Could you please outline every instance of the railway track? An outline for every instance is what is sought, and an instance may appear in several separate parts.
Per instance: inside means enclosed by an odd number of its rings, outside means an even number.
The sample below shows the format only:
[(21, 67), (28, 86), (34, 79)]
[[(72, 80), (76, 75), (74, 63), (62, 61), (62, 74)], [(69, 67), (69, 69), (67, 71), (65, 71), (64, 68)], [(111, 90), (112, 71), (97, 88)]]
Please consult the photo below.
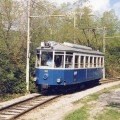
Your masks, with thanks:
[(56, 98), (60, 97), (62, 95), (55, 95), (47, 96), (39, 95), (31, 98), (29, 98), (25, 100), (20, 101), (5, 107), (1, 108), (0, 109), (0, 120), (13, 120), (18, 117), (31, 110), (50, 101), (51, 101)]

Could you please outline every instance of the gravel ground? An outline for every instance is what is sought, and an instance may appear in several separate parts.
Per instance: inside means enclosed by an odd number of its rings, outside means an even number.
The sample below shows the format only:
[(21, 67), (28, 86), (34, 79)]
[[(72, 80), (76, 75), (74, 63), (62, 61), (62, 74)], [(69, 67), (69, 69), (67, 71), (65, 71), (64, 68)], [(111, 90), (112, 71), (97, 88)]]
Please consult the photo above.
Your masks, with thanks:
[[(116, 85), (120, 84), (120, 82), (113, 82), (115, 83), (102, 84), (104, 85), (93, 87), (95, 88), (90, 88), (90, 89), (79, 92), (73, 94), (69, 94), (61, 97), (56, 100), (50, 104), (45, 106), (39, 107), (35, 109), (21, 117), (16, 120), (49, 120), (47, 119), (52, 120), (63, 120), (64, 116), (69, 113), (83, 106), (82, 104), (78, 104), (76, 105), (72, 103), (74, 102), (81, 99), (82, 98), (86, 96), (97, 92), (103, 89)], [(110, 95), (109, 94), (103, 97), (105, 102), (103, 104), (103, 101), (101, 98), (96, 105), (92, 111), (91, 109), (90, 116), (90, 120), (94, 117), (97, 112), (101, 111), (105, 108), (104, 107), (107, 103), (106, 101), (108, 100)], [(100, 102), (101, 100), (102, 102)]]

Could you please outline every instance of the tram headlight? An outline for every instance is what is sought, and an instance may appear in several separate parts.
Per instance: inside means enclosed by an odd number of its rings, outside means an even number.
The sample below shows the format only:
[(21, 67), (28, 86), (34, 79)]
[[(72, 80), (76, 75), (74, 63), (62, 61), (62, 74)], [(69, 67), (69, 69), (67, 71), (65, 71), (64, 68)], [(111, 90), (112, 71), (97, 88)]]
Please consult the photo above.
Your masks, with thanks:
[(33, 81), (37, 81), (37, 77), (35, 77), (34, 76)]
[(48, 74), (44, 74), (43, 77), (44, 80), (47, 80), (48, 78)]
[(62, 81), (62, 79), (60, 78), (59, 79), (58, 77), (57, 82), (59, 85)]

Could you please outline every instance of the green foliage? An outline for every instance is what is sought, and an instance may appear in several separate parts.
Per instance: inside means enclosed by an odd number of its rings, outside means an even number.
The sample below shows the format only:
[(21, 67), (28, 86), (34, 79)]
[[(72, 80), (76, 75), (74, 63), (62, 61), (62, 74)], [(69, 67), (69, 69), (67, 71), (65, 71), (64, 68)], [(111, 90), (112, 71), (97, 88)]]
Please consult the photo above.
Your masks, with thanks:
[(9, 55), (2, 52), (1, 54), (0, 52), (0, 67), (1, 65), (0, 74), (0, 79), (1, 77), (0, 84), (0, 92), (1, 94), (12, 93), (21, 93), (25, 92), (25, 83), (24, 78), (25, 74), (24, 76), (24, 72), (21, 68), (17, 68), (19, 67), (15, 65), (17, 64), (11, 64), (13, 63), (12, 59), (8, 58), (10, 57)]
[(74, 112), (67, 116), (66, 116), (64, 120), (88, 120), (89, 114), (87, 112), (87, 108), (83, 107), (79, 109), (74, 111)]
[(105, 56), (106, 62), (106, 66), (107, 76), (110, 77), (119, 76), (120, 70), (120, 42), (119, 38), (114, 39), (116, 38), (112, 39), (112, 40), (109, 39), (105, 41), (107, 42), (106, 45), (107, 43), (106, 48), (106, 58)]
[(115, 11), (113, 10), (110, 11), (104, 12), (104, 13), (101, 19), (101, 26), (103, 26), (107, 28), (107, 35), (109, 36), (113, 36), (115, 33), (117, 29), (118, 31), (119, 21), (116, 15), (115, 16)]
[(16, 93), (18, 94), (5, 94), (1, 97), (0, 98), (0, 102), (2, 102), (10, 100), (21, 96), (25, 94), (20, 94)]

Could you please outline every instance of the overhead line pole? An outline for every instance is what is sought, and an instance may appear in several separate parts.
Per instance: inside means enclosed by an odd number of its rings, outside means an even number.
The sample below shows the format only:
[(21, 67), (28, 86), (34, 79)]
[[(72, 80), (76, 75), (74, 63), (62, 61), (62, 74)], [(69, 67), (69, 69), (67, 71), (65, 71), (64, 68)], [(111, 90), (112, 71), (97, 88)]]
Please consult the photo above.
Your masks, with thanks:
[(27, 56), (26, 61), (26, 93), (27, 93), (31, 92), (29, 90), (29, 70), (30, 66), (29, 68), (30, 54), (30, 0), (28, 0), (27, 3), (27, 54), (26, 58)]
[[(104, 26), (103, 31), (103, 52), (105, 55), (105, 49), (106, 51), (105, 46), (105, 38), (106, 32), (106, 28)], [(105, 79), (105, 61), (104, 61), (103, 74), (103, 79)]]

